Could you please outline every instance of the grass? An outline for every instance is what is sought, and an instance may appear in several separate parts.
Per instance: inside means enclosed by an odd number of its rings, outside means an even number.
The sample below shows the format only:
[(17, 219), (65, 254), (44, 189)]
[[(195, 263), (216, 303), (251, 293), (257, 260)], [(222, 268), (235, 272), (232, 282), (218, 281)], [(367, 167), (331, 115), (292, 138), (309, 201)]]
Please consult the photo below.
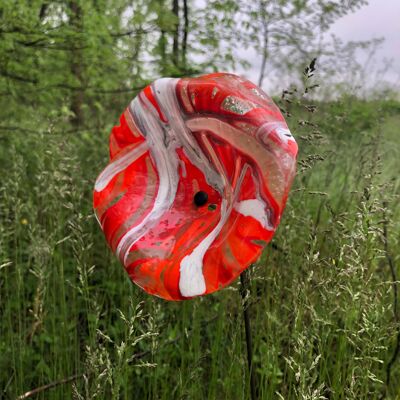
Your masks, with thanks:
[[(70, 377), (71, 381), (37, 393), (37, 399), (248, 399), (250, 392), (241, 304), (237, 283), (213, 295), (181, 303), (166, 302), (147, 295), (132, 284), (108, 248), (91, 210), (91, 193), (94, 180), (107, 160), (106, 142), (110, 126), (101, 126), (99, 130), (68, 134), (59, 121), (51, 121), (46, 128), (27, 134), (17, 133), (1, 135), (0, 161), (2, 181), (0, 189), (0, 398), (13, 399), (29, 390)], [(300, 145), (299, 171), (279, 230), (260, 261), (250, 271), (251, 281), (250, 314), (252, 323), (257, 390), (260, 399), (395, 399), (400, 397), (400, 359), (391, 365), (389, 386), (387, 366), (395, 350), (400, 317), (395, 314), (393, 278), (389, 259), (399, 272), (399, 242), (400, 144), (399, 140), (400, 106), (395, 102), (364, 102), (350, 97), (337, 102), (319, 105), (319, 111), (311, 114), (293, 106), (289, 124)]]

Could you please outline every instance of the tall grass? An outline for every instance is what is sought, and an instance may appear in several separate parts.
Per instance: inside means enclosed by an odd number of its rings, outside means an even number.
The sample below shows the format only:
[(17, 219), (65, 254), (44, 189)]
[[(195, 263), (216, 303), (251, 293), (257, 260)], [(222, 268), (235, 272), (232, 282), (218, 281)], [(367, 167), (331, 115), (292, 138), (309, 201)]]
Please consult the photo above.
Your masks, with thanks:
[[(59, 121), (49, 121), (50, 128), (27, 134), (1, 135), (0, 163), (2, 180), (0, 192), (0, 397), (14, 399), (28, 391), (53, 382), (53, 388), (37, 392), (35, 399), (247, 399), (250, 392), (241, 304), (237, 283), (213, 295), (181, 303), (166, 302), (149, 296), (133, 285), (107, 247), (91, 210), (91, 192), (96, 175), (106, 163), (108, 126), (101, 127), (101, 132), (66, 133)], [(395, 313), (394, 294), (399, 265), (399, 240), (400, 146), (398, 135), (400, 108), (396, 102), (374, 103), (345, 98), (338, 102), (319, 105), (320, 110), (313, 115), (293, 105), (289, 123), (300, 144), (299, 170), (281, 226), (259, 263), (251, 269), (251, 311), (257, 391), (260, 399), (396, 399), (400, 394), (400, 360), (392, 361), (388, 386), (388, 366), (396, 348), (399, 318)]]

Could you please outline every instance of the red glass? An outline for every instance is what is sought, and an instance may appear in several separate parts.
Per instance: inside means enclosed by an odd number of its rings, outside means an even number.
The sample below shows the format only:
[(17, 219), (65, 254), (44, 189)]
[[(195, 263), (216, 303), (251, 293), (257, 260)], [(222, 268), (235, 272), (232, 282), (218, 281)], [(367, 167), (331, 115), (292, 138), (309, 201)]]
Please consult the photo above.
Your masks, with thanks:
[(264, 247), (272, 238), (281, 218), (295, 172), (297, 145), (276, 105), (262, 90), (252, 83), (235, 75), (223, 73), (216, 73), (194, 78), (173, 79), (167, 78), (159, 79), (144, 89), (130, 104), (121, 116), (119, 125), (113, 128), (110, 138), (110, 162), (97, 179), (94, 192), (94, 211), (108, 243), (126, 269), (132, 281), (149, 293), (170, 300), (181, 300), (214, 292), (230, 284), (245, 269), (259, 258)]

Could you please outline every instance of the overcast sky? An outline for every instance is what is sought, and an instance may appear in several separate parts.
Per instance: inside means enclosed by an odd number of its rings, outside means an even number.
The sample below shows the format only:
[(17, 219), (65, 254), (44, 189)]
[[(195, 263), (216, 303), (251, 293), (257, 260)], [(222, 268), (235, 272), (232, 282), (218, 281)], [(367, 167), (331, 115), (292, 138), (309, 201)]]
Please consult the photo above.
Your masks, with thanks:
[[(385, 74), (385, 79), (395, 84), (400, 85), (400, 0), (370, 0), (368, 5), (364, 6), (355, 12), (344, 17), (337, 21), (329, 31), (345, 41), (357, 41), (366, 40), (383, 37), (385, 40), (376, 55), (374, 60), (376, 65), (383, 66), (385, 59), (392, 61), (391, 69)], [(255, 83), (257, 82), (261, 59), (253, 52), (248, 52), (247, 60), (253, 65), (248, 71), (238, 70)], [(265, 88), (268, 90), (267, 78)]]
[(331, 30), (336, 35), (345, 40), (367, 40), (376, 37), (382, 37), (386, 39), (377, 55), (377, 61), (382, 60), (385, 58), (393, 60), (393, 67), (389, 78), (398, 80), (400, 75), (400, 0), (370, 0), (368, 5), (355, 12), (344, 17), (336, 22)]

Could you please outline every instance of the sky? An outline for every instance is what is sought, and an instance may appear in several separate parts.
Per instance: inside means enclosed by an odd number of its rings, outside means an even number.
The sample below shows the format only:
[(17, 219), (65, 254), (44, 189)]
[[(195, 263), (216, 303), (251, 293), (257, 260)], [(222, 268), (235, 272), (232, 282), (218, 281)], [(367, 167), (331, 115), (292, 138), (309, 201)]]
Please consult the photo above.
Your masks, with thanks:
[(331, 32), (343, 39), (347, 41), (354, 40), (367, 40), (378, 37), (382, 37), (385, 39), (379, 51), (376, 55), (378, 63), (385, 58), (392, 61), (392, 66), (391, 71), (388, 71), (387, 78), (391, 81), (400, 81), (400, 0), (370, 0), (368, 5), (363, 7), (355, 12), (344, 17), (337, 21), (332, 27)]
[[(357, 10), (343, 17), (334, 23), (327, 35), (332, 33), (345, 41), (360, 41), (369, 40), (375, 38), (385, 38), (383, 43), (375, 56), (374, 63), (376, 68), (383, 67), (385, 59), (391, 61), (391, 67), (385, 74), (384, 79), (400, 87), (400, 0), (369, 0), (368, 4)], [(245, 71), (239, 68), (237, 72), (241, 73), (254, 82), (257, 82), (261, 60), (254, 51), (246, 51), (246, 58), (251, 64), (251, 68)], [(268, 90), (268, 83), (263, 87)], [(361, 57), (359, 61), (364, 60)]]

